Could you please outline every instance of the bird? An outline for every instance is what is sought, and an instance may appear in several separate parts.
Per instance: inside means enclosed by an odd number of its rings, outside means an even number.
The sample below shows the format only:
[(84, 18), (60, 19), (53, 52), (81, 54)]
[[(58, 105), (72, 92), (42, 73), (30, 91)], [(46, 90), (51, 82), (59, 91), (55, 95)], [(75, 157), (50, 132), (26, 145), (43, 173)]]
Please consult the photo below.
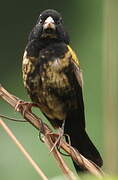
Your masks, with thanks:
[[(30, 97), (33, 103), (36, 103), (38, 107), (48, 120), (55, 129), (63, 128), (64, 134), (69, 135), (69, 141), (66, 136), (66, 142), (70, 141), (71, 145), (81, 153), (84, 157), (93, 162), (98, 166), (101, 167), (103, 163), (101, 156), (97, 149), (93, 143), (90, 139), (86, 131), (85, 120), (85, 114), (83, 96), (83, 84), (82, 71), (80, 67), (80, 63), (78, 59), (76, 54), (70, 45), (70, 39), (68, 33), (65, 29), (64, 22), (62, 17), (60, 13), (55, 10), (51, 9), (47, 9), (41, 12), (33, 28), (29, 34), (27, 44), (24, 52), (23, 59), (22, 67), (23, 77), (23, 82), (28, 94)], [(77, 172), (81, 172), (85, 170), (84, 169), (74, 162), (73, 162)]]

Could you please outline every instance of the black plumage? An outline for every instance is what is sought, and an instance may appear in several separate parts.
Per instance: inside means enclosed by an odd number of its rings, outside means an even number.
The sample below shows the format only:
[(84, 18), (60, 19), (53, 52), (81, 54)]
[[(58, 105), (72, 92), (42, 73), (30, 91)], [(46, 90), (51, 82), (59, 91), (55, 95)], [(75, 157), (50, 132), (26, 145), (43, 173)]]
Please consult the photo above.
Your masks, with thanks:
[[(98, 151), (89, 138), (85, 130), (85, 119), (83, 98), (82, 91), (82, 74), (80, 68), (79, 62), (74, 52), (69, 45), (69, 37), (67, 33), (64, 28), (63, 21), (61, 15), (57, 11), (53, 10), (46, 10), (41, 13), (38, 19), (36, 24), (30, 34), (28, 40), (23, 59), (23, 76), (24, 84), (33, 102), (37, 104), (40, 109), (44, 114), (50, 122), (54, 128), (58, 128), (62, 126), (63, 122), (65, 121), (64, 129), (64, 133), (68, 134), (70, 138), (72, 146), (79, 150), (79, 152), (99, 166), (102, 166), (102, 159)], [(76, 170), (83, 170), (78, 165), (74, 163)]]

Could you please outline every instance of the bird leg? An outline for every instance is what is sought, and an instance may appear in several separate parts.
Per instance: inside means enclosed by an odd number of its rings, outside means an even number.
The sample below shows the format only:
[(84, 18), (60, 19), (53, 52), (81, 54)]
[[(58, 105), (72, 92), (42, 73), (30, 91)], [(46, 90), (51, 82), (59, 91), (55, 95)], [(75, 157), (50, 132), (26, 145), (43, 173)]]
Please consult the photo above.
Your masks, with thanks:
[[(58, 145), (58, 147), (60, 146), (60, 142), (62, 137), (64, 136), (64, 126), (65, 126), (65, 120), (63, 121), (62, 126), (61, 128), (59, 128), (59, 135), (52, 148), (51, 147), (50, 154), (54, 149)], [(58, 144), (59, 144), (59, 145)]]

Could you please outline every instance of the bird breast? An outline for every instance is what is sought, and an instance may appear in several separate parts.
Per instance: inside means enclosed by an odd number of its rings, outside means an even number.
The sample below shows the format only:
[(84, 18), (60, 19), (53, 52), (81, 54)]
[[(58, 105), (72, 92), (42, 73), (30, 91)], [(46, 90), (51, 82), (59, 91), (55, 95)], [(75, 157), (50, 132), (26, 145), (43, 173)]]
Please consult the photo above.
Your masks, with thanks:
[(23, 60), (23, 73), (24, 85), (28, 91), (29, 94), (33, 102), (37, 103), (42, 111), (46, 114), (49, 118), (54, 119), (64, 120), (66, 115), (64, 110), (65, 102), (59, 98), (57, 98), (61, 96), (61, 97), (65, 96), (66, 92), (70, 91), (71, 89), (68, 78), (66, 74), (66, 70), (68, 69), (69, 64), (69, 60), (72, 56), (68, 53), (66, 53), (64, 57), (60, 58), (52, 56), (52, 59), (48, 60), (47, 53), (40, 54), (38, 58), (31, 57), (27, 57), (26, 51)]

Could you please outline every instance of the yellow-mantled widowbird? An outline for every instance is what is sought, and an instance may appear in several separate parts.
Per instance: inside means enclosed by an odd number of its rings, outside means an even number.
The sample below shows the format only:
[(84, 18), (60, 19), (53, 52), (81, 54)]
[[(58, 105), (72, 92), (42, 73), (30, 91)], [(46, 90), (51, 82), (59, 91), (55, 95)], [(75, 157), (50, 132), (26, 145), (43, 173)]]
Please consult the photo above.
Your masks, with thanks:
[[(36, 103), (42, 112), (47, 118), (54, 128), (61, 128), (63, 125), (64, 134), (68, 134), (71, 144), (75, 148), (84, 156), (88, 159), (92, 161), (100, 167), (102, 166), (102, 159), (98, 151), (88, 136), (85, 129), (85, 120), (84, 105), (82, 91), (82, 74), (79, 61), (75, 53), (69, 44), (70, 40), (67, 32), (65, 31), (62, 16), (56, 11), (52, 9), (47, 9), (41, 13), (34, 27), (30, 33), (28, 39), (23, 58), (23, 77), (24, 85), (33, 103)], [(77, 171), (83, 171), (82, 167), (81, 167), (74, 163), (74, 165)], [(65, 139), (68, 141), (68, 138)]]

